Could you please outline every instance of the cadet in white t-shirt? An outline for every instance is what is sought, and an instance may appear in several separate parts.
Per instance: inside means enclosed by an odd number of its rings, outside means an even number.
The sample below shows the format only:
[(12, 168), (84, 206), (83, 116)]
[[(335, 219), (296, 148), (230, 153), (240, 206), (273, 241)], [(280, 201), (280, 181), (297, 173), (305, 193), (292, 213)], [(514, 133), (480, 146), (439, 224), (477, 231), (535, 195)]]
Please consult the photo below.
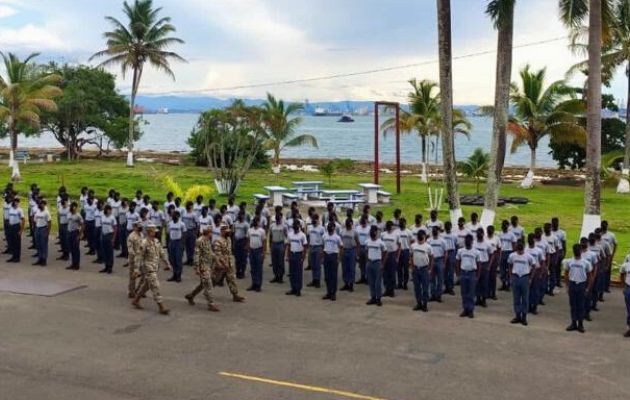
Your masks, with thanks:
[(321, 270), (323, 254), (323, 236), (326, 231), (326, 229), (321, 225), (319, 215), (315, 213), (312, 215), (311, 224), (307, 232), (309, 245), (309, 264), (312, 270), (312, 281), (306, 286), (309, 287), (321, 288)]
[(259, 292), (261, 291), (263, 276), (263, 263), (266, 251), (266, 232), (260, 225), (260, 217), (254, 217), (250, 228), (247, 233), (251, 280), (251, 286), (246, 290)]
[(410, 267), (412, 270), (412, 276), (414, 287), (414, 291), (416, 302), (415, 310), (428, 311), (429, 291), (429, 281), (433, 263), (432, 246), (425, 242), (426, 237), (423, 231), (418, 231), (415, 242), (411, 245), (411, 254)]
[(400, 248), (400, 252), (397, 270), (397, 288), (399, 289), (408, 290), (409, 274), (409, 269), (410, 247), (414, 239), (411, 231), (407, 227), (407, 220), (402, 216), (398, 221), (398, 237)]
[(286, 254), (287, 253), (289, 260), (289, 265), (291, 290), (285, 294), (289, 295), (301, 296), (303, 276), (303, 265), (305, 256), (308, 249), (308, 242), (305, 234), (301, 230), (301, 225), (299, 220), (295, 219), (293, 222), (292, 228), (288, 233)]
[(565, 329), (568, 331), (577, 331), (584, 334), (583, 320), (585, 315), (584, 313), (586, 285), (592, 281), (592, 265), (586, 260), (581, 257), (581, 248), (579, 244), (574, 244), (573, 249), (574, 258), (563, 260), (563, 268), (565, 272), (565, 277), (569, 292), (569, 299), (571, 311), (571, 324)]
[(476, 290), (475, 288), (480, 269), (480, 257), (479, 253), (473, 246), (473, 235), (467, 235), (464, 240), (464, 247), (460, 248), (457, 252), (456, 258), (457, 262), (457, 270), (460, 277), (460, 284), (463, 310), (459, 317), (465, 317), (474, 318), (475, 296)]
[(442, 302), (441, 298), (443, 290), (443, 281), (446, 250), (446, 242), (439, 234), (439, 230), (437, 226), (432, 228), (431, 236), (426, 242), (432, 247), (433, 265), (431, 271), (430, 278), (431, 294), (430, 301)]
[(485, 238), (483, 228), (479, 228), (476, 233), (476, 239), (473, 246), (479, 253), (480, 260), (480, 271), (476, 287), (477, 300), (475, 305), (479, 305), (483, 307), (487, 307), (486, 299), (489, 297), (489, 266), (493, 252), (492, 246)]
[(370, 238), (367, 240), (365, 245), (367, 250), (367, 262), (366, 271), (368, 283), (370, 291), (370, 300), (365, 304), (372, 305), (382, 306), (381, 298), (382, 292), (382, 273), (387, 249), (385, 243), (379, 238), (379, 228), (374, 225), (370, 229)]
[(36, 210), (33, 215), (33, 218), (35, 229), (34, 233), (35, 237), (35, 243), (37, 247), (37, 252), (38, 260), (32, 265), (47, 266), (48, 248), (48, 239), (51, 226), (51, 215), (47, 208), (47, 203), (45, 200), (41, 200), (38, 205)]
[(332, 221), (327, 224), (326, 231), (322, 237), (323, 241), (323, 248), (324, 258), (323, 262), (324, 268), (324, 274), (327, 292), (323, 299), (324, 300), (336, 301), (336, 297), (338, 276), (339, 253), (343, 248), (342, 240), (336, 231), (336, 224)]
[(285, 247), (288, 235), (288, 230), (283, 221), (282, 214), (277, 214), (274, 221), (272, 222), (269, 230), (269, 234), (271, 243), (271, 254), (272, 268), (274, 277), (269, 283), (283, 283), (283, 279), (285, 271)]
[(353, 221), (351, 218), (347, 218), (345, 222), (345, 227), (341, 232), (340, 236), (342, 240), (343, 250), (341, 255), (342, 273), (342, 277), (344, 285), (339, 291), (348, 291), (353, 292), (354, 288), (356, 269), (357, 250), (360, 246), (359, 236), (354, 227)]
[(104, 267), (100, 272), (111, 274), (113, 269), (114, 259), (114, 244), (117, 232), (117, 220), (112, 214), (112, 205), (106, 204), (103, 210), (103, 214), (101, 217), (101, 248)]
[(546, 256), (541, 249), (536, 246), (534, 233), (529, 233), (527, 236), (527, 242), (528, 244), (525, 252), (533, 257), (536, 261), (535, 269), (530, 275), (529, 302), (528, 301), (529, 313), (536, 315), (538, 314), (537, 309), (539, 303), (541, 299), (541, 295), (540, 292), (544, 285), (545, 284), (541, 284), (541, 272), (542, 274), (541, 265), (546, 261)]
[(509, 291), (510, 289), (508, 262), (509, 255), (513, 252), (517, 239), (516, 235), (510, 230), (510, 224), (508, 220), (503, 220), (501, 226), (501, 233), (499, 234), (499, 238), (501, 250), (500, 261), (500, 277), (502, 284), (498, 291)]
[(360, 219), (358, 224), (355, 229), (359, 239), (358, 258), (358, 262), (360, 273), (360, 279), (356, 281), (356, 284), (367, 284), (366, 265), (367, 267), (367, 252), (366, 243), (370, 236), (370, 230), (372, 225), (369, 222), (366, 215), (362, 215)]
[(536, 260), (529, 254), (525, 252), (523, 243), (520, 239), (516, 245), (516, 251), (511, 254), (508, 259), (508, 263), (510, 266), (510, 275), (512, 284), (513, 298), (513, 307), (515, 316), (511, 321), (512, 324), (520, 323), (526, 327), (528, 324), (526, 316), (529, 309), (529, 297), (530, 275), (536, 264)]
[(398, 235), (398, 231), (394, 230), (393, 221), (388, 221), (385, 226), (385, 230), (381, 235), (381, 239), (385, 244), (387, 253), (384, 265), (383, 276), (384, 292), (383, 297), (395, 297), (396, 273), (400, 252), (400, 248)]
[(457, 235), (452, 232), (452, 225), (451, 221), (446, 221), (444, 224), (444, 232), (441, 237), (445, 240), (447, 253), (445, 261), (444, 284), (445, 288), (444, 293), (451, 295), (455, 295), (454, 289), (455, 283), (455, 271), (457, 247)]

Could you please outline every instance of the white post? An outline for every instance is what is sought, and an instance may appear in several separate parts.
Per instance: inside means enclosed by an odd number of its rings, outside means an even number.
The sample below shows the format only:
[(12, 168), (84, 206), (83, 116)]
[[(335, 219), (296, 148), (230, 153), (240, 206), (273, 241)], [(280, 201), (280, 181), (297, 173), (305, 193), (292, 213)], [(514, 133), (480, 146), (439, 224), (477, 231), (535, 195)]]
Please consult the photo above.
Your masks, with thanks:
[(450, 219), (453, 226), (454, 228), (455, 226), (456, 228), (458, 219), (462, 217), (463, 215), (461, 208), (458, 208), (450, 210)]
[(423, 162), (422, 165), (422, 169), (421, 176), (420, 178), (422, 183), (427, 183), (428, 181), (426, 166), (426, 163)]
[(584, 214), (583, 217), (582, 229), (581, 230), (580, 237), (588, 237), (589, 234), (593, 232), (596, 228), (600, 227), (601, 221), (601, 215)]
[(21, 180), (21, 177), (19, 169), (19, 164), (17, 160), (14, 160), (12, 167), (12, 173), (11, 178), (13, 181), (17, 181)]
[(127, 167), (133, 167), (134, 163), (133, 157), (133, 153), (132, 151), (128, 151), (127, 156)]
[(9, 160), (8, 167), (13, 167), (14, 159), (14, 153), (12, 149), (11, 149), (9, 153)]
[(490, 209), (484, 208), (481, 216), (480, 223), (484, 229), (491, 225), (493, 225), (496, 214), (496, 212), (495, 211)]
[(624, 193), (622, 194), (630, 193), (630, 185), (629, 176), (630, 170), (628, 169), (624, 169), (623, 168), (621, 177), (617, 187), (617, 193)]

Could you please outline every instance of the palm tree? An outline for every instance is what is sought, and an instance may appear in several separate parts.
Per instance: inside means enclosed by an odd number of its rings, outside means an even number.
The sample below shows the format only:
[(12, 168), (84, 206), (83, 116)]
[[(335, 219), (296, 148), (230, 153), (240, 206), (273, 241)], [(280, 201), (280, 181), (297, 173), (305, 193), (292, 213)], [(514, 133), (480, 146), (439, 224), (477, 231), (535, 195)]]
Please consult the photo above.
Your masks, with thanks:
[(268, 93), (267, 99), (263, 105), (263, 119), (267, 133), (266, 148), (273, 151), (273, 159), (274, 167), (279, 168), (281, 150), (287, 147), (295, 147), (305, 145), (309, 145), (318, 148), (318, 143), (316, 138), (309, 134), (303, 134), (297, 135), (296, 129), (303, 120), (299, 117), (291, 117), (292, 114), (303, 109), (303, 105), (296, 103), (285, 104), (283, 100), (278, 100), (272, 95)]
[(104, 33), (107, 48), (92, 55), (91, 60), (103, 57), (108, 57), (99, 65), (103, 67), (114, 65), (120, 65), (123, 78), (130, 68), (132, 72), (132, 83), (130, 104), (128, 148), (127, 166), (133, 166), (133, 141), (135, 109), (135, 102), (144, 68), (146, 62), (158, 70), (163, 71), (174, 80), (175, 76), (170, 66), (170, 59), (186, 62), (183, 58), (176, 53), (166, 50), (173, 45), (185, 43), (180, 39), (169, 35), (176, 30), (169, 17), (159, 17), (162, 7), (154, 8), (152, 0), (134, 0), (133, 4), (123, 2), (123, 11), (127, 19), (127, 26), (114, 17), (109, 16), (105, 19), (111, 23), (113, 30)]
[(575, 89), (567, 86), (563, 80), (557, 81), (545, 87), (546, 68), (533, 72), (527, 64), (520, 72), (521, 83), (520, 88), (516, 83), (512, 84), (511, 94), (510, 98), (514, 108), (514, 113), (508, 124), (508, 130), (513, 138), (510, 152), (515, 152), (520, 146), (525, 145), (529, 147), (531, 155), (530, 170), (521, 186), (527, 188), (531, 187), (536, 166), (536, 152), (539, 143), (542, 138), (550, 134), (557, 143), (577, 144), (584, 145), (586, 137), (585, 131), (579, 123), (578, 115), (583, 114), (585, 109), (583, 100), (575, 98)]
[(490, 0), (485, 13), (490, 16), (498, 33), (495, 93), (493, 128), (490, 157), (490, 171), (488, 176), (481, 222), (484, 226), (491, 225), (494, 221), (500, 188), (501, 176), (505, 158), (506, 148), (506, 132), (508, 120), (512, 61), (514, 14), (515, 0)]
[(14, 157), (18, 142), (18, 134), (27, 130), (39, 130), (41, 113), (47, 111), (51, 112), (57, 109), (54, 97), (61, 94), (61, 90), (57, 85), (61, 78), (57, 75), (44, 73), (41, 68), (31, 62), (40, 53), (32, 53), (22, 61), (13, 53), (0, 53), (3, 59), (6, 72), (6, 77), (0, 77), (0, 120), (5, 121), (11, 144), (9, 165), (13, 168), (12, 175), (12, 180), (20, 180), (20, 174), (18, 164)]
[[(630, 0), (618, 0), (611, 8), (615, 10), (608, 18), (604, 15), (604, 25), (609, 26), (606, 30), (610, 33), (605, 36), (602, 59), (603, 79), (607, 82), (611, 80), (616, 70), (623, 65), (628, 79), (626, 109), (630, 109)], [(622, 176), (617, 191), (625, 193), (630, 192), (627, 169), (630, 169), (630, 113), (626, 113), (625, 150), (623, 161), (623, 168), (626, 172)], [(573, 51), (583, 54), (588, 54), (588, 45), (584, 43), (588, 35), (588, 28), (584, 26), (574, 32), (572, 43)], [(573, 66), (568, 73), (570, 75), (577, 71), (588, 72), (588, 61), (583, 61)]]
[(601, 108), (602, 64), (601, 60), (602, 52), (603, 26), (602, 16), (604, 11), (610, 11), (610, 0), (560, 0), (561, 20), (569, 27), (574, 30), (582, 26), (588, 14), (588, 27), (589, 31), (588, 50), (587, 116), (586, 175), (584, 197), (584, 212), (581, 236), (585, 236), (600, 224), (601, 181), (600, 173), (601, 165)]
[(470, 178), (474, 178), (476, 183), (476, 191), (478, 195), (480, 191), (480, 183), (482, 178), (487, 177), (489, 164), (490, 155), (484, 152), (482, 148), (476, 148), (466, 161), (459, 162), (457, 166), (459, 171)]
[[(462, 214), (460, 206), (454, 148), (453, 119), (452, 58), (451, 15), (451, 9), (450, 0), (437, 0), (438, 18), (439, 56), (441, 107), (442, 152), (444, 176), (451, 219), (454, 223)], [(436, 156), (437, 154), (437, 140), (436, 142)]]

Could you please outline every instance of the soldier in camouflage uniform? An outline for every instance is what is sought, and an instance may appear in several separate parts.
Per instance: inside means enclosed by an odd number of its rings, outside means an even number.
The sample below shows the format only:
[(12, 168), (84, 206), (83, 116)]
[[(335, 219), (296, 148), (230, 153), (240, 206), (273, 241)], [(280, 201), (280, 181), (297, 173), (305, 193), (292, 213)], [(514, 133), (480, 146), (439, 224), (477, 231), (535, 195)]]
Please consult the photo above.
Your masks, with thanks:
[(160, 243), (155, 236), (156, 232), (156, 226), (149, 223), (146, 227), (147, 237), (143, 241), (140, 250), (136, 255), (135, 261), (143, 264), (145, 271), (145, 280), (142, 286), (139, 288), (135, 298), (131, 304), (135, 307), (141, 310), (140, 300), (148, 290), (151, 290), (153, 297), (159, 308), (159, 312), (168, 316), (169, 310), (163, 305), (162, 300), (157, 273), (160, 259), (166, 264), (164, 270), (170, 270), (170, 265), (167, 256)]
[[(129, 274), (128, 293), (128, 297), (134, 299), (137, 291), (137, 290), (144, 282), (144, 274), (143, 267), (137, 262), (137, 258), (136, 256), (140, 251), (143, 239), (141, 231), (142, 231), (142, 227), (139, 222), (134, 223), (134, 229), (131, 234), (127, 237), (128, 257)], [(141, 273), (140, 284), (137, 285), (137, 278)]]
[(224, 279), (227, 281), (229, 289), (233, 297), (233, 302), (244, 302), (244, 297), (239, 296), (236, 281), (234, 266), (232, 259), (232, 255), (231, 246), (229, 240), (230, 231), (228, 225), (222, 224), (220, 228), (220, 238), (216, 240), (213, 246), (216, 261), (212, 270), (212, 282), (214, 285)]
[(219, 311), (214, 302), (212, 295), (212, 289), (211, 274), (213, 265), (215, 262), (215, 255), (212, 249), (212, 229), (208, 227), (202, 232), (202, 236), (196, 240), (194, 254), (194, 265), (196, 274), (200, 277), (200, 282), (193, 291), (185, 296), (186, 299), (190, 305), (195, 305), (194, 299), (196, 295), (202, 292), (207, 301), (208, 306), (208, 310), (215, 312)]

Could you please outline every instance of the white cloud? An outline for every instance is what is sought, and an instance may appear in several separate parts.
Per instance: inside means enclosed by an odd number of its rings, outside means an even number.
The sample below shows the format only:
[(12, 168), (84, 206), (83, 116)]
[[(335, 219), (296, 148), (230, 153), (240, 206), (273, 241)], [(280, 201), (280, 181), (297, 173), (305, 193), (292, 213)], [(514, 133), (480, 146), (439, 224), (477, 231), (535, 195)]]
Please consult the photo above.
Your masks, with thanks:
[(16, 50), (21, 50), (25, 49), (32, 50), (69, 50), (69, 46), (58, 36), (53, 32), (46, 28), (30, 24), (17, 28), (0, 28), (0, 47)]
[(4, 18), (13, 16), (13, 15), (17, 14), (18, 11), (14, 8), (7, 5), (1, 4), (0, 5), (0, 18)]

